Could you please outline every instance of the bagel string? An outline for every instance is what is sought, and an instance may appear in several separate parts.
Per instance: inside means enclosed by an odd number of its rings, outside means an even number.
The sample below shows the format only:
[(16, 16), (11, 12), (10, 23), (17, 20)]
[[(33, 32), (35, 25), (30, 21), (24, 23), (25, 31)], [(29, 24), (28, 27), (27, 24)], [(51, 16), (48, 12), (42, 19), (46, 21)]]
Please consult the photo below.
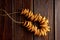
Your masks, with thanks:
[[(47, 20), (44, 16), (43, 18), (40, 14), (33, 14), (33, 12), (28, 9), (23, 9), (21, 13), (19, 14), (25, 15), (23, 16), (27, 18), (28, 19), (23, 22), (17, 21), (10, 16), (10, 14), (9, 14), (4, 10), (0, 9), (0, 11), (6, 12), (5, 13), (5, 15), (0, 15), (2, 16), (6, 16), (7, 15), (12, 21), (16, 23), (21, 24), (29, 30), (27, 31), (30, 31), (34, 33), (34, 35), (41, 36), (46, 36), (49, 31), (50, 33), (50, 28), (48, 18)], [(29, 19), (31, 21), (26, 21)], [(10, 13), (13, 14), (15, 13)], [(36, 24), (34, 24), (35, 22)], [(18, 13), (19, 13), (19, 12), (18, 11)], [(36, 23), (36, 22), (37, 22), (38, 23)], [(37, 27), (37, 25), (38, 25), (38, 26)]]
[[(48, 31), (49, 32), (50, 31), (50, 26), (49, 25), (48, 19), (45, 18), (45, 17), (42, 17), (40, 14), (33, 14), (33, 12), (32, 11), (29, 11), (29, 9), (23, 9), (21, 13), (23, 15), (28, 18), (27, 19), (31, 20), (31, 22), (28, 22), (28, 24), (26, 24), (26, 26), (24, 26), (28, 28), (28, 31), (30, 29), (31, 32), (34, 32), (34, 34), (39, 36), (46, 36)], [(38, 21), (39, 22), (39, 26), (40, 28), (38, 28), (38, 26), (34, 26), (34, 24), (32, 24), (34, 22)], [(36, 31), (35, 31), (36, 28)], [(30, 28), (30, 27), (32, 27)], [(32, 23), (31, 22), (32, 22)], [(28, 25), (28, 26), (27, 26)], [(33, 31), (32, 31), (33, 30)]]

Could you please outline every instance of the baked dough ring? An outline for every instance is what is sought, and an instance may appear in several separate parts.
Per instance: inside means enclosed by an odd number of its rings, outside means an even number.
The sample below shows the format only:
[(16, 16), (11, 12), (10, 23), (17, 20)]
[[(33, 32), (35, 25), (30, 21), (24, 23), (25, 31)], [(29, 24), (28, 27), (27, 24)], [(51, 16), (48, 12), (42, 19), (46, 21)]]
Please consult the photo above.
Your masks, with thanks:
[[(48, 20), (48, 18), (47, 20), (44, 16), (43, 18), (40, 14), (33, 14), (33, 12), (31, 11), (28, 10), (30, 9), (23, 9), (21, 13), (23, 15), (28, 18), (26, 19), (28, 20), (29, 19), (31, 21), (25, 21), (23, 24), (23, 26), (27, 27), (29, 31), (34, 32), (35, 35), (42, 36), (46, 36), (48, 34), (46, 33), (50, 31), (50, 26), (47, 24), (49, 23)], [(34, 25), (33, 22), (36, 23), (34, 22), (39, 22), (35, 24), (38, 24), (36, 25)], [(39, 24), (39, 28), (37, 25)]]

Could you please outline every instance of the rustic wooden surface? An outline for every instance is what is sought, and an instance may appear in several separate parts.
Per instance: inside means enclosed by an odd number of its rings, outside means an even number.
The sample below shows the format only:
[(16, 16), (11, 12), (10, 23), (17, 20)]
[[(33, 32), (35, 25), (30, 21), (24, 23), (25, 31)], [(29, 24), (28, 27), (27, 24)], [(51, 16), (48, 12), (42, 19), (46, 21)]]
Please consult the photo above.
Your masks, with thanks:
[[(6, 16), (7, 17), (0, 16), (0, 40), (12, 40), (12, 23), (10, 19)], [(0, 8), (5, 9), (7, 12), (11, 12), (11, 0), (0, 0)]]
[[(54, 19), (53, 15), (54, 17), (53, 12), (53, 0), (0, 0), (0, 8), (4, 9), (8, 12), (10, 12), (8, 13), (18, 11), (23, 8), (28, 8), (32, 10), (33, 11), (35, 12), (33, 13), (39, 13), (43, 16), (46, 16), (49, 20), (49, 21), (51, 28), (51, 33), (50, 31), (46, 37), (39, 37), (35, 36), (31, 33), (27, 31), (25, 30), (27, 29), (25, 29), (20, 25), (13, 22), (10, 18), (6, 16), (7, 17), (0, 16), (0, 40), (54, 40), (54, 26), (53, 21), (54, 23)], [(13, 17), (11, 18), (13, 18), (18, 21), (21, 21), (22, 17), (20, 17), (20, 14), (15, 14), (11, 16)]]
[(55, 35), (56, 35), (55, 38), (56, 40), (60, 40), (60, 34), (59, 36), (60, 32), (60, 0), (55, 0), (55, 29), (56, 27), (55, 32), (56, 32)]
[(49, 19), (50, 24), (51, 28), (51, 32), (45, 37), (38, 37), (34, 36), (34, 40), (54, 40), (54, 27), (53, 20), (54, 22), (53, 15), (53, 0), (34, 0), (34, 12), (37, 13), (37, 12), (41, 14), (43, 16), (44, 16)]
[[(32, 34), (24, 29), (23, 29), (23, 27), (20, 25), (15, 23), (14, 22), (12, 27), (14, 28), (12, 30), (15, 30), (13, 31), (13, 40), (33, 40), (33, 35)], [(13, 0), (13, 2), (12, 2), (13, 5), (12, 7), (14, 8), (11, 10), (18, 11), (24, 8), (29, 8), (30, 9), (30, 0), (19, 0), (17, 1), (17, 0)], [(17, 21), (21, 21), (22, 17), (19, 16), (19, 14), (18, 15), (16, 14), (16, 15), (14, 15), (15, 16), (14, 19), (16, 19)], [(13, 16), (13, 15), (12, 15)]]
[[(48, 0), (34, 0), (34, 13), (39, 13), (43, 16), (48, 17)], [(47, 36), (48, 38), (48, 34), (45, 38), (43, 37), (38, 37), (34, 36), (34, 40), (48, 40)]]

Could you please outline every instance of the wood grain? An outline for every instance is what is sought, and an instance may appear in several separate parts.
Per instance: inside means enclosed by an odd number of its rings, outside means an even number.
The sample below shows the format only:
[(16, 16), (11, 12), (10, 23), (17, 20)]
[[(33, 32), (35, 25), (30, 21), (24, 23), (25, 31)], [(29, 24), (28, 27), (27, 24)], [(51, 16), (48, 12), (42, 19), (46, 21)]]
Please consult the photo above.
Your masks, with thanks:
[[(53, 1), (51, 0), (34, 0), (34, 13), (38, 13), (37, 12), (41, 14), (41, 15), (46, 17), (47, 18), (48, 18), (50, 23), (49, 23), (51, 27), (51, 32), (49, 32), (49, 34), (45, 37), (38, 37), (34, 36), (34, 40), (54, 40), (54, 27), (53, 20), (54, 22), (53, 15)], [(51, 18), (51, 19), (50, 20), (50, 18)]]
[(60, 30), (60, 0), (55, 0), (55, 40), (60, 40), (60, 34), (59, 36)]
[[(44, 16), (49, 19), (49, 23), (51, 24), (49, 24), (51, 27), (51, 32), (49, 32), (47, 36), (43, 37), (42, 36), (40, 37), (34, 36), (33, 33), (32, 33), (28, 31), (19, 24), (14, 23), (8, 16), (2, 17), (4, 16), (0, 16), (0, 40), (54, 40), (54, 19), (53, 15), (54, 17), (53, 10), (53, 0), (0, 0), (0, 8), (5, 9), (8, 13), (17, 11), (18, 12), (22, 10), (20, 9), (26, 8), (31, 9), (31, 10), (35, 12), (33, 13), (39, 13), (43, 16)], [(22, 17), (21, 16), (21, 15), (17, 13), (17, 14), (12, 15), (11, 17), (18, 21), (24, 21), (22, 19), (24, 18)], [(1, 14), (1, 13), (0, 12), (0, 14)]]
[[(1, 32), (0, 36), (1, 34), (0, 39), (3, 40), (12, 40), (12, 27), (11, 24), (12, 26), (11, 22), (12, 23), (10, 19), (6, 16), (7, 17), (0, 16), (0, 34)], [(0, 8), (4, 9), (8, 12), (11, 12), (11, 0), (0, 0)]]
[[(13, 40), (33, 40), (33, 35), (29, 32), (25, 30), (27, 29), (23, 28), (20, 24), (17, 24), (13, 22), (12, 26), (13, 24), (12, 28), (13, 27), (12, 29), (13, 31), (12, 35), (13, 33)], [(13, 0), (13, 4), (12, 9), (13, 7), (12, 11), (14, 12), (15, 11), (19, 11), (17, 12), (21, 11), (21, 9), (25, 8), (29, 8), (30, 10), (30, 0), (20, 0), (16, 1), (18, 0)], [(12, 15), (13, 18), (18, 21), (22, 21), (23, 17), (20, 16), (20, 14), (15, 14), (17, 15)]]
[(54, 24), (55, 20), (54, 22), (55, 18), (54, 20), (55, 16), (54, 18), (55, 13), (53, 11), (53, 0), (49, 0), (48, 3), (49, 1), (48, 5), (49, 3), (48, 8), (49, 6), (48, 11), (49, 21), (51, 29), (50, 33), (49, 34), (49, 40), (55, 40), (54, 35), (55, 35), (54, 32), (55, 25), (54, 27), (55, 22)]
[[(34, 0), (34, 13), (39, 13), (43, 16), (48, 17), (48, 1), (46, 0)], [(45, 39), (49, 40), (48, 39), (46, 36), (45, 38), (41, 36), (42, 37), (38, 37), (34, 36), (34, 40), (47, 40)]]

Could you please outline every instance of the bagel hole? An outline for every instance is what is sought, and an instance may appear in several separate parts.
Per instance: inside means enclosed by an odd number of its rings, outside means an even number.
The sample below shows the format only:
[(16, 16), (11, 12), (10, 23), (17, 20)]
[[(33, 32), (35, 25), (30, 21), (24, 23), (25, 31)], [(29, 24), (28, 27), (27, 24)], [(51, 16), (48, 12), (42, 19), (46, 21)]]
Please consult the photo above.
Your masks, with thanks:
[(42, 25), (37, 21), (33, 22), (33, 25), (36, 25), (38, 29), (39, 29), (43, 28), (39, 25)]

